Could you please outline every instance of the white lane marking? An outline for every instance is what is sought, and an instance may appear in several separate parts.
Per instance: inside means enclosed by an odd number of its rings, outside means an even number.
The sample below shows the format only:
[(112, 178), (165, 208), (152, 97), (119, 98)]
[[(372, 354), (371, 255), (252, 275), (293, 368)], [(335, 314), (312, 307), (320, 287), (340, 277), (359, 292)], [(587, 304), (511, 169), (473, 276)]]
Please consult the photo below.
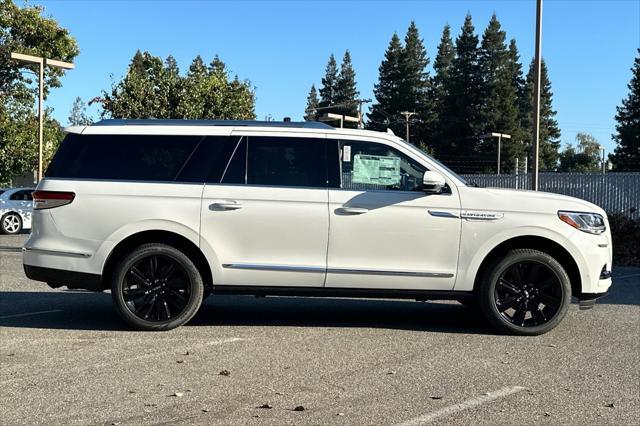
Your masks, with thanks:
[(4, 316), (0, 316), (0, 319), (5, 319), (23, 317), (28, 316), (45, 314), (52, 313), (63, 312), (63, 310), (49, 310), (45, 311), (42, 311), (26, 313), (16, 314)]
[(527, 388), (517, 386), (507, 387), (489, 393), (489, 394), (470, 399), (458, 404), (455, 404), (409, 420), (400, 424), (399, 426), (416, 426), (430, 423), (437, 419), (468, 409), (520, 392)]

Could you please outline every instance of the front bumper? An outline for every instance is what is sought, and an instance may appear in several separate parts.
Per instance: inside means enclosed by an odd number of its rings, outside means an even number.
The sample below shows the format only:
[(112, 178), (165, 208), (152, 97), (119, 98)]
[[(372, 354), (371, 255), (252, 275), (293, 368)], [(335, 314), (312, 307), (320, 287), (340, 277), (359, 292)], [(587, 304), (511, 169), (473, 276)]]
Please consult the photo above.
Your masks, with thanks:
[(584, 293), (579, 296), (579, 310), (585, 310), (593, 308), (597, 300), (607, 295), (609, 293), (607, 292), (603, 293)]

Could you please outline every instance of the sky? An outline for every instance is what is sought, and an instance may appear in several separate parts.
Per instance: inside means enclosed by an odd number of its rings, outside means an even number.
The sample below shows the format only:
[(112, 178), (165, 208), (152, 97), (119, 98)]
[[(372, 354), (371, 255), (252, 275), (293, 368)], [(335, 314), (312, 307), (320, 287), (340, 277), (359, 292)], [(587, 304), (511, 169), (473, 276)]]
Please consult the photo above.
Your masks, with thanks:
[[(268, 114), (278, 121), (286, 116), (301, 121), (311, 85), (319, 86), (329, 55), (334, 52), (339, 63), (346, 49), (350, 50), (361, 97), (372, 98), (379, 66), (392, 34), (396, 31), (403, 39), (411, 20), (416, 22), (432, 65), (443, 26), (450, 23), (454, 37), (458, 35), (466, 13), (471, 13), (477, 34), (481, 35), (494, 12), (510, 38), (516, 38), (525, 74), (533, 55), (535, 32), (535, 0), (453, 1), (256, 1), (251, 2), (193, 1), (43, 1), (31, 0), (30, 4), (43, 4), (46, 15), (52, 16), (77, 39), (81, 51), (75, 61), (76, 67), (63, 78), (63, 87), (53, 91), (46, 102), (60, 122), (66, 125), (74, 99), (79, 96), (86, 101), (98, 95), (123, 77), (137, 48), (163, 58), (173, 54), (184, 74), (195, 55), (201, 55), (208, 63), (217, 53), (234, 75), (251, 81), (257, 94), (256, 117), (263, 120)], [(547, 64), (554, 94), (553, 104), (562, 133), (562, 144), (573, 143), (577, 132), (587, 132), (596, 137), (608, 152), (615, 148), (610, 136), (614, 132), (616, 107), (627, 94), (633, 61), (640, 44), (640, 0), (544, 0), (542, 54)], [(98, 116), (98, 106), (88, 109), (94, 117)]]

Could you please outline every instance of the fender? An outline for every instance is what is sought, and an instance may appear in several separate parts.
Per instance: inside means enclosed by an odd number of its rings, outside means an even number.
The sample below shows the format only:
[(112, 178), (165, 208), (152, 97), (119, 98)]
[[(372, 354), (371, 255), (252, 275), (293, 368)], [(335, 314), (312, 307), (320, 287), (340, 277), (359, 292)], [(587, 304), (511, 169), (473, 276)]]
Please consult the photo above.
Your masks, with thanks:
[[(571, 240), (571, 236), (575, 233), (571, 231), (567, 234), (563, 234), (548, 228), (539, 226), (519, 226), (521, 227), (511, 228), (498, 233), (483, 241), (480, 246), (475, 246), (475, 244), (461, 241), (457, 278), (454, 286), (454, 290), (459, 291), (469, 291), (473, 289), (477, 273), (482, 263), (487, 256), (494, 248), (507, 241), (514, 238), (531, 236), (544, 238), (552, 241), (562, 246), (573, 258), (577, 265), (580, 272), (582, 283), (589, 282), (589, 275), (585, 260), (580, 251)], [(469, 257), (471, 259), (467, 262), (462, 260)], [(463, 223), (463, 239), (465, 226)], [(467, 232), (471, 232), (468, 228)]]

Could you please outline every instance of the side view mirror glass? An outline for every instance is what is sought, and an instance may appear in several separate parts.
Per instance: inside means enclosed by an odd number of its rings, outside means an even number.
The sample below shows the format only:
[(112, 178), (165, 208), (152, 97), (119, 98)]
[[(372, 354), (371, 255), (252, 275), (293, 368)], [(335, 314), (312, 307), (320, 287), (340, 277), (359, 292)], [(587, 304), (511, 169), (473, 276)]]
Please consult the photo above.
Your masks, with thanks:
[(433, 171), (425, 171), (423, 178), (423, 192), (434, 194), (441, 193), (446, 184), (444, 176), (437, 172)]

